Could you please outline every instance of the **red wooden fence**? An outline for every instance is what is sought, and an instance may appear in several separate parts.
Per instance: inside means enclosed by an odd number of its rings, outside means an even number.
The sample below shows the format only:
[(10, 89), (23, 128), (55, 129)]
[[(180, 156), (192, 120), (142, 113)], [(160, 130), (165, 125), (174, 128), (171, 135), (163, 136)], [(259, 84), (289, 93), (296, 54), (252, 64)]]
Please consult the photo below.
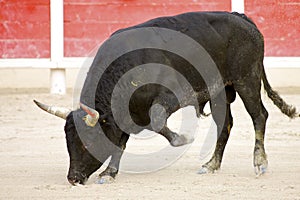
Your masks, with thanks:
[(267, 56), (300, 56), (300, 0), (251, 0), (245, 1), (245, 13), (249, 15), (255, 22), (263, 34), (265, 38), (265, 48)]
[[(151, 18), (166, 15), (171, 15), (189, 11), (212, 10), (222, 10), (231, 11), (231, 0), (213, 0), (211, 1), (203, 0), (118, 0), (64, 0), (64, 39), (64, 57), (80, 57), (88, 55), (89, 51), (94, 48), (97, 44), (102, 43), (111, 33), (120, 28), (142, 22)], [(50, 0), (2, 0), (0, 3), (0, 58), (50, 58)], [(249, 15), (256, 23), (265, 36), (266, 44), (266, 56), (300, 56), (300, 0), (245, 0), (245, 13)]]
[(4, 0), (0, 2), (0, 58), (46, 58), (50, 56), (50, 11), (49, 0)]

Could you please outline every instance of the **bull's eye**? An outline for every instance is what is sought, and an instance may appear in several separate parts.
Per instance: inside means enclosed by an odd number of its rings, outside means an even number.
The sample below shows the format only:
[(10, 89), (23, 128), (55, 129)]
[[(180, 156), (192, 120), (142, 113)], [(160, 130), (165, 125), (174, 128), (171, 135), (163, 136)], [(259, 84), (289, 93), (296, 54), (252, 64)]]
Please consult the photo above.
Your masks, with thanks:
[(82, 145), (81, 147), (83, 151), (86, 151), (88, 147), (87, 145)]
[(82, 145), (81, 148), (85, 151), (89, 149), (92, 145), (92, 143), (90, 142), (87, 143)]

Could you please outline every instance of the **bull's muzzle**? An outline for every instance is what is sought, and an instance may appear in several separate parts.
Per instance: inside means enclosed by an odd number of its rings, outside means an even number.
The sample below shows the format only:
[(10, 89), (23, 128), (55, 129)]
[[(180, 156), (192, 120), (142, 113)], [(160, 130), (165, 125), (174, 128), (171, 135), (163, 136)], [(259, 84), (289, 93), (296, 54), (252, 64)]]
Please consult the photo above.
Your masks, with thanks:
[(83, 174), (79, 173), (75, 175), (74, 173), (71, 177), (71, 175), (68, 175), (67, 180), (68, 178), (68, 181), (71, 185), (76, 186), (79, 184), (83, 185), (87, 182), (88, 178)]

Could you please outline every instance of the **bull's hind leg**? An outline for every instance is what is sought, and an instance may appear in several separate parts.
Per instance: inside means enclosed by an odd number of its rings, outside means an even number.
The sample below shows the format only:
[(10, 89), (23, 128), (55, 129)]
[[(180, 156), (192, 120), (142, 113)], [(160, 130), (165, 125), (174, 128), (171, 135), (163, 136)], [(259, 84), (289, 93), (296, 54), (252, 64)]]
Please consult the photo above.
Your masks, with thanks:
[(220, 136), (218, 137), (214, 153), (212, 157), (209, 161), (210, 162), (205, 163), (199, 171), (198, 173), (201, 174), (208, 173), (212, 173), (220, 169), (221, 164), (223, 155), (229, 136), (231, 129), (233, 125), (233, 119), (231, 113), (230, 104), (227, 104), (227, 108), (226, 119), (224, 125), (218, 125), (218, 123), (215, 119), (217, 125), (218, 133), (220, 128), (221, 129), (222, 129)]
[[(226, 110), (226, 116), (225, 116), (224, 116), (222, 105), (223, 107), (224, 103), (217, 104), (213, 105), (211, 104), (212, 115), (215, 122), (217, 126), (217, 130), (220, 135), (218, 137), (214, 153), (212, 157), (209, 161), (210, 162), (205, 163), (199, 171), (198, 174), (212, 173), (219, 169), (221, 165), (223, 155), (229, 136), (231, 129), (233, 125), (233, 119), (231, 113), (230, 103), (234, 101), (235, 97), (235, 92), (233, 88), (228, 89), (227, 87), (226, 92), (227, 99)], [(224, 117), (225, 117), (225, 121), (224, 122)], [(223, 101), (225, 100), (221, 100), (219, 101)]]
[(256, 174), (259, 175), (265, 173), (267, 168), (268, 163), (266, 153), (265, 154), (264, 141), (266, 121), (268, 117), (268, 113), (262, 103), (260, 89), (261, 91), (261, 82), (260, 78), (257, 77), (248, 79), (252, 81), (245, 82), (235, 87), (242, 100), (248, 113), (249, 113), (252, 119), (255, 131), (255, 140), (254, 155), (253, 162), (255, 169)]

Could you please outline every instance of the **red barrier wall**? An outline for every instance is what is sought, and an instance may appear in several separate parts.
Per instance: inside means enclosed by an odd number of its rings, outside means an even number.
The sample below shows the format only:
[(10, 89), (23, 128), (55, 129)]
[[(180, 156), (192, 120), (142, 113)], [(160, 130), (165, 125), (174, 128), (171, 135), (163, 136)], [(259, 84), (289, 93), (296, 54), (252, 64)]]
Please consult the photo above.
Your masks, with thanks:
[(300, 56), (300, 0), (245, 0), (245, 13), (249, 15), (255, 22), (263, 34), (265, 38), (265, 54), (268, 56)]
[(167, 15), (175, 15), (183, 12), (205, 10), (225, 10), (229, 11), (231, 7), (230, 0), (215, 0), (211, 1), (203, 0), (152, 0), (104, 0), (100, 1), (92, 0), (64, 0), (64, 22), (65, 38), (64, 36), (65, 56), (68, 57), (87, 56), (90, 51), (98, 44), (100, 44), (109, 37), (109, 35), (118, 29), (139, 23), (141, 23), (152, 18)]
[(0, 58), (45, 58), (50, 57), (50, 0), (2, 0), (0, 3)]
[[(210, 1), (204, 0), (122, 0), (64, 0), (64, 43), (65, 47), (64, 54), (65, 57), (78, 57), (87, 56), (92, 49), (98, 44), (101, 44), (111, 33), (120, 28), (143, 22), (151, 18), (166, 15), (172, 15), (184, 12), (206, 10), (231, 10), (230, 0), (214, 0)], [(0, 58), (50, 58), (50, 0), (2, 0), (0, 3)], [(266, 50), (266, 56), (300, 56), (300, 0), (245, 0), (245, 13), (253, 19), (265, 36)]]

